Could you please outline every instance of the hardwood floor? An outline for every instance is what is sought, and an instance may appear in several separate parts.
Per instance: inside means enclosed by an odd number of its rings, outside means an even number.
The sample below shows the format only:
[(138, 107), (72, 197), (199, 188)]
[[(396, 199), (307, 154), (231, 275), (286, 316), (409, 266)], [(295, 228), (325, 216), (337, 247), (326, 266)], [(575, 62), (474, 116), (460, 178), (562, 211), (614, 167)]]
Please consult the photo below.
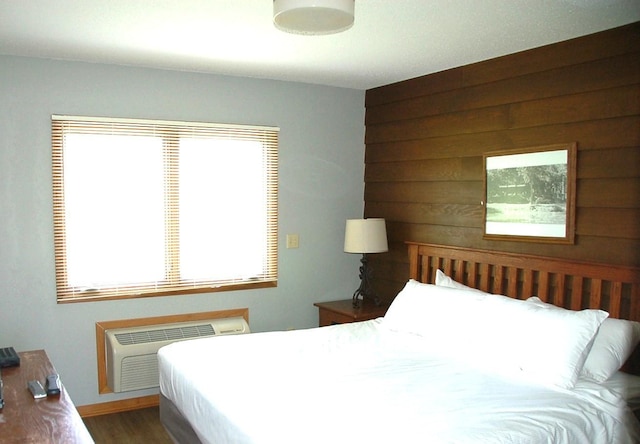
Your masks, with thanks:
[(83, 420), (94, 440), (96, 444), (109, 444), (113, 443), (124, 444), (150, 443), (159, 444), (173, 444), (171, 439), (160, 422), (159, 417), (159, 411), (158, 407), (148, 408), (113, 414), (84, 418)]

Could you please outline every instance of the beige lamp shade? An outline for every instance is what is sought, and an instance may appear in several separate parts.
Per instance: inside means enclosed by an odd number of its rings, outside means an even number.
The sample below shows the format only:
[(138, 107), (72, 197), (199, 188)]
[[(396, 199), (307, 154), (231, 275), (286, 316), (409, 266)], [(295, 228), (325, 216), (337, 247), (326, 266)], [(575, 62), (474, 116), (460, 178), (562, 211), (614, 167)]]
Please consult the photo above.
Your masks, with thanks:
[(385, 219), (381, 218), (370, 218), (368, 219), (350, 219), (346, 221), (344, 251), (348, 253), (379, 253), (388, 251), (388, 247), (386, 231)]

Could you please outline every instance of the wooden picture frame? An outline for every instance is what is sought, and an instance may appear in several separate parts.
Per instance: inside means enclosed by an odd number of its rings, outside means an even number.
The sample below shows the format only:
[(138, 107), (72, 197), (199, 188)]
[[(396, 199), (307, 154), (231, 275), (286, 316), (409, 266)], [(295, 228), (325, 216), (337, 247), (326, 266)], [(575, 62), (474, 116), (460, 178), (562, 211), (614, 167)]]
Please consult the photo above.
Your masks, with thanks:
[(567, 143), (503, 151), (492, 152), (484, 154), (484, 225), (483, 238), (489, 240), (505, 240), (573, 244), (575, 233), (575, 208), (577, 143)]

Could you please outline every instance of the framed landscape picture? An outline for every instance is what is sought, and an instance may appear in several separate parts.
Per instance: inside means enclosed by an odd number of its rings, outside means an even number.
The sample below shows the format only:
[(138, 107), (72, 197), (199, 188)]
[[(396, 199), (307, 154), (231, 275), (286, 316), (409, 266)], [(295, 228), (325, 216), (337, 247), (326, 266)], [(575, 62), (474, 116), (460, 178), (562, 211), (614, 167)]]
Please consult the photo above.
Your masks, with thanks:
[(576, 171), (577, 143), (570, 143), (521, 149), (517, 150), (492, 152), (484, 155), (484, 238), (496, 240), (514, 240), (534, 242), (574, 243)]

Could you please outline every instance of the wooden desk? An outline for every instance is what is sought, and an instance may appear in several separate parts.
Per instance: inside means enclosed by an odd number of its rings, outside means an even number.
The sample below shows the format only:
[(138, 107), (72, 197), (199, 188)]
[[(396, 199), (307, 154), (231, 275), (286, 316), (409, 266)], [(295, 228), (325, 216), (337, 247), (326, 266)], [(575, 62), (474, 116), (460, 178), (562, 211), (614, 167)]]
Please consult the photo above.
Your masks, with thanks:
[(4, 386), (4, 396), (5, 406), (0, 412), (0, 443), (47, 443), (56, 444), (95, 443), (89, 433), (64, 387), (64, 380), (60, 396), (34, 399), (27, 387), (27, 381), (37, 379), (45, 386), (46, 376), (56, 372), (43, 349), (35, 351), (20, 352), (20, 366), (1, 369)]
[(384, 316), (388, 308), (388, 305), (377, 306), (372, 303), (363, 303), (361, 300), (359, 308), (354, 308), (351, 299), (338, 301), (314, 303), (319, 309), (319, 326), (326, 326), (336, 324), (348, 323), (373, 319)]

